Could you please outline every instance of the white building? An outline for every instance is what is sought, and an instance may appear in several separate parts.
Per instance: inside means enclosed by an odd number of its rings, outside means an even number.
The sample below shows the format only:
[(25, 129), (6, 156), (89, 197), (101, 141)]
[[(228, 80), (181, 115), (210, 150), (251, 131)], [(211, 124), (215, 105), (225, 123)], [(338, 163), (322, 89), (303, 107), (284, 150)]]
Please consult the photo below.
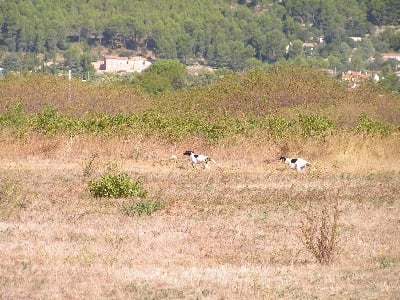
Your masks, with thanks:
[(115, 72), (141, 72), (150, 66), (151, 62), (142, 57), (137, 57), (130, 59), (128, 57), (124, 57), (105, 55), (103, 61), (99, 61), (92, 63), (97, 73)]

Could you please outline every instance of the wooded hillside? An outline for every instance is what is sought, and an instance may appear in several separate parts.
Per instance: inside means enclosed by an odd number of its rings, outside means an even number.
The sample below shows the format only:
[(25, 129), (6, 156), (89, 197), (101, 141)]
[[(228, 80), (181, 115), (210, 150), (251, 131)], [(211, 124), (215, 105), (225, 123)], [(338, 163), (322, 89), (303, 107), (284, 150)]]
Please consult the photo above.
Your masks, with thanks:
[[(84, 1), (72, 0), (66, 1), (54, 0), (0, 1), (0, 54), (3, 68), (14, 70), (32, 70), (42, 63), (55, 60), (57, 54), (65, 57), (65, 67), (80, 65), (84, 69), (86, 63), (100, 58), (100, 53), (93, 50), (101, 46), (111, 51), (118, 50), (124, 55), (153, 52), (158, 59), (178, 58), (184, 65), (198, 62), (215, 67), (227, 67), (234, 70), (241, 70), (265, 63), (287, 62), (312, 65), (317, 67), (344, 70), (382, 70), (383, 62), (380, 53), (400, 50), (400, 33), (395, 29), (399, 24), (400, 2), (396, 0), (287, 0), (283, 1), (257, 0), (250, 1), (212, 0), (195, 1), (183, 0), (162, 1), (120, 0), (104, 1), (96, 0)], [(348, 38), (354, 36), (363, 38), (358, 42)], [(396, 68), (392, 63), (386, 73)], [(43, 58), (37, 59), (40, 52)], [(376, 57), (372, 63), (370, 57)]]

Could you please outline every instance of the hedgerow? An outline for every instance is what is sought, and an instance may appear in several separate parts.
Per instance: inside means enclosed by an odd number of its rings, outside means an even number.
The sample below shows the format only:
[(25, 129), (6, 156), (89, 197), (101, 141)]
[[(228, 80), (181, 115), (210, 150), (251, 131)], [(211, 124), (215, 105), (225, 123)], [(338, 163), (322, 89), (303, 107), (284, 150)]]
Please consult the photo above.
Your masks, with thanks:
[[(156, 135), (169, 141), (178, 141), (184, 138), (194, 135), (202, 137), (211, 144), (215, 143), (228, 136), (237, 135), (250, 136), (254, 132), (264, 131), (270, 139), (277, 140), (293, 137), (306, 139), (313, 137), (323, 137), (334, 134), (338, 129), (333, 121), (319, 114), (300, 114), (292, 118), (271, 115), (266, 118), (246, 117), (240, 118), (228, 116), (214, 120), (209, 120), (202, 114), (186, 117), (179, 114), (169, 115), (153, 109), (147, 110), (141, 113), (131, 114), (121, 113), (114, 115), (109, 115), (105, 113), (88, 113), (80, 118), (64, 115), (60, 113), (57, 109), (46, 103), (41, 111), (36, 114), (26, 114), (23, 109), (22, 104), (7, 108), (0, 116), (0, 127), (3, 132), (10, 132), (16, 136), (21, 136), (30, 132), (37, 132), (50, 136), (58, 134), (66, 134), (70, 136), (85, 134), (101, 135), (107, 137), (121, 136), (138, 133), (147, 136)], [(374, 118), (364, 115), (360, 115), (358, 124), (353, 128), (347, 129), (358, 134), (388, 136), (395, 133), (395, 126)]]

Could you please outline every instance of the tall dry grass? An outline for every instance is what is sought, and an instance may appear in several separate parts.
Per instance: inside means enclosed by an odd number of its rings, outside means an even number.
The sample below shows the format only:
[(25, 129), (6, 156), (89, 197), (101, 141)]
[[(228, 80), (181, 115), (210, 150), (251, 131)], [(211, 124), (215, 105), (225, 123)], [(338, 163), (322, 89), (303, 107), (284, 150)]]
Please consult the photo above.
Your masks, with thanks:
[(51, 105), (64, 114), (76, 117), (80, 117), (88, 112), (105, 113), (112, 115), (119, 113), (120, 111), (127, 112), (141, 111), (147, 109), (151, 106), (151, 101), (150, 97), (140, 90), (126, 84), (114, 84), (110, 83), (97, 86), (90, 84), (85, 84), (78, 80), (69, 81), (65, 78), (46, 75), (32, 75), (21, 77), (10, 77), (0, 80), (0, 109), (3, 111), (7, 106), (11, 107), (21, 103), (27, 113), (39, 113), (46, 103)]

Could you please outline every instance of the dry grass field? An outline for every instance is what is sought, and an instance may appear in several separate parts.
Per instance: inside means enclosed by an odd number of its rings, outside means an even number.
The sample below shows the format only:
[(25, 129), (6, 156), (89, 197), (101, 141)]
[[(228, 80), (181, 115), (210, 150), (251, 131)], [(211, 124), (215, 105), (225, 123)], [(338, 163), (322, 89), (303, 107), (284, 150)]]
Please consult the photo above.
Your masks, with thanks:
[[(83, 138), (48, 138), (34, 137), (17, 140), (1, 139), (0, 145), (0, 299), (393, 299), (399, 299), (400, 291), (400, 138), (395, 136), (383, 139), (350, 137), (321, 144), (309, 142), (304, 144), (278, 145), (261, 139), (224, 141), (212, 146), (196, 141), (187, 141), (171, 144), (136, 138), (130, 140)], [(150, 199), (161, 201), (166, 207), (148, 216), (131, 216), (124, 214), (120, 207), (133, 199), (93, 198), (88, 190), (87, 178), (101, 175), (110, 169), (126, 172), (135, 179), (140, 177)], [(337, 200), (339, 205), (338, 236), (334, 261), (327, 265), (319, 263), (306, 247), (300, 228), (310, 204), (317, 215), (324, 208), (331, 209)], [(218, 162), (218, 166), (211, 165), (211, 170), (193, 169), (182, 153), (189, 149), (208, 154)], [(312, 162), (313, 166), (303, 172), (293, 171), (276, 159), (282, 154), (300, 155)]]

